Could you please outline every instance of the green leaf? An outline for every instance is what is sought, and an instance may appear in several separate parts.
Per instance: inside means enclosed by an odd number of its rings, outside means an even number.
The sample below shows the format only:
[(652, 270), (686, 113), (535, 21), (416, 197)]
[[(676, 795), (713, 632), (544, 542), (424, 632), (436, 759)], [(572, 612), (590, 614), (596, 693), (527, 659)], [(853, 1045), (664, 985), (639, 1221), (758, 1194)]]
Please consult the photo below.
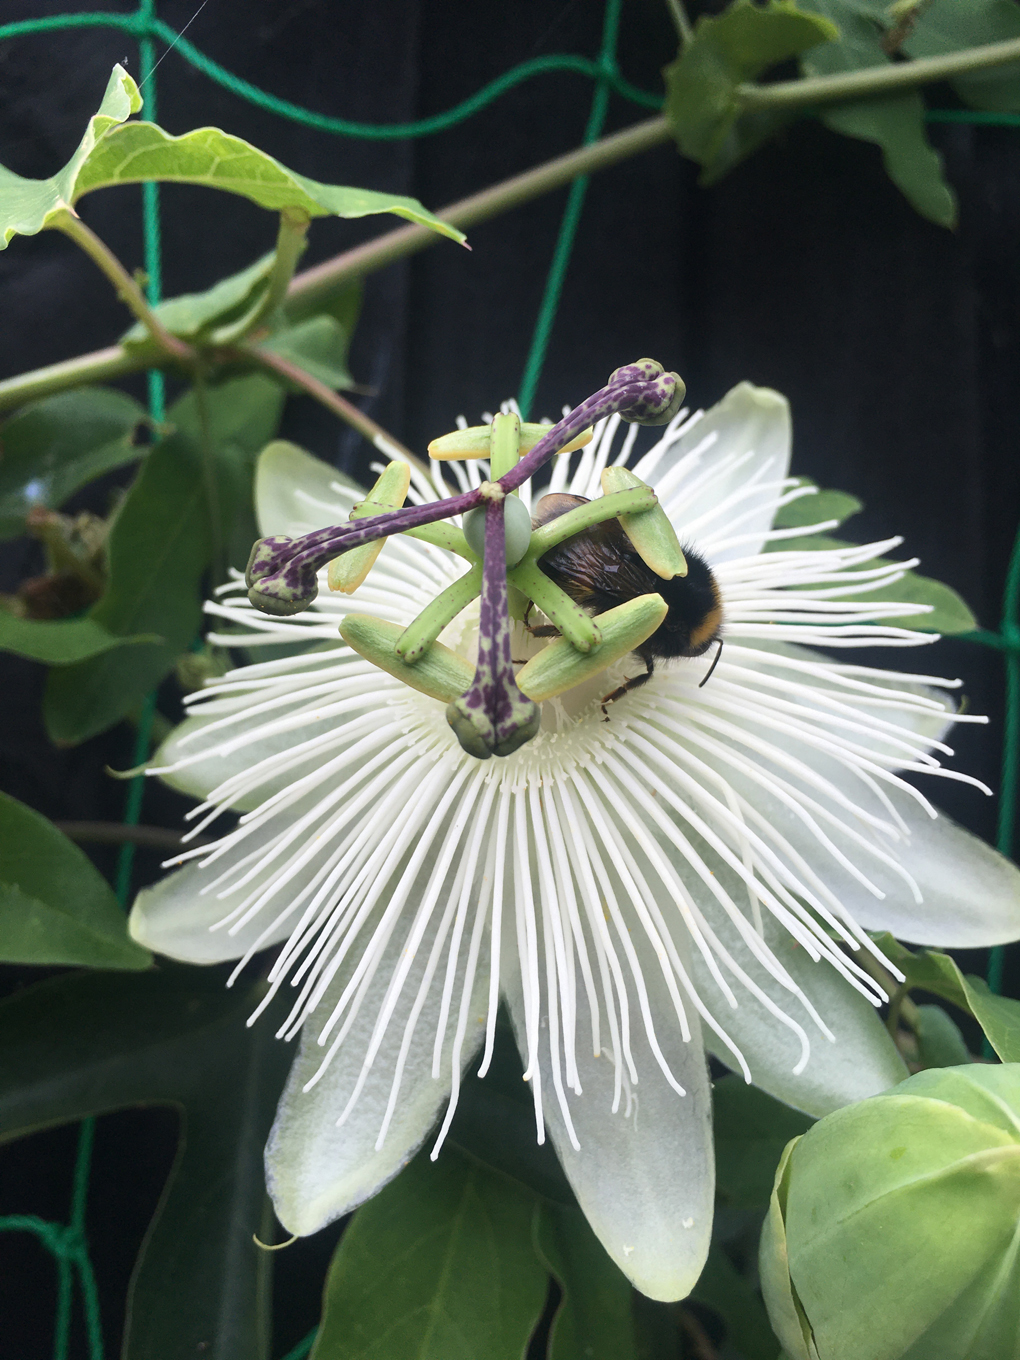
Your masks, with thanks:
[(333, 315), (319, 314), (296, 324), (276, 331), (261, 347), (270, 351), (295, 364), (333, 389), (349, 389), (355, 385), (347, 366), (347, 357), (351, 334)]
[(773, 1187), (775, 1171), (786, 1143), (808, 1130), (814, 1121), (810, 1117), (789, 1108), (736, 1075), (729, 1074), (713, 1082), (713, 1120), (716, 1157), (716, 1177), (717, 1193), (722, 1203), (731, 1208), (748, 1209), (767, 1207)]
[(965, 1064), (971, 1062), (971, 1056), (958, 1026), (941, 1006), (933, 1004), (917, 1005), (914, 1025), (918, 1046), (918, 1063), (924, 1068), (949, 1067)]
[(252, 1233), (265, 1232), (262, 1148), (291, 1053), (286, 1045), (275, 1040), (270, 1015), (248, 1030), (244, 1022), (264, 994), (261, 986), (241, 994), (224, 989), (222, 973), (164, 964), (144, 974), (74, 974), (29, 988), (0, 1004), (0, 1050), (5, 1054), (0, 1093), (0, 1142), (47, 1127), (135, 1105), (168, 1104), (183, 1111), (180, 1150), (132, 1274), (122, 1360), (250, 1360), (269, 1360), (268, 1275), (271, 1258), (253, 1244)]
[(323, 184), (295, 173), (243, 140), (215, 128), (201, 128), (174, 138), (152, 123), (125, 121), (143, 105), (136, 84), (119, 64), (112, 72), (99, 112), (93, 117), (75, 154), (58, 174), (43, 180), (27, 180), (0, 166), (0, 249), (16, 234), (30, 235), (54, 224), (54, 218), (89, 192), (112, 185), (154, 181), (196, 184), (238, 194), (268, 209), (301, 211), (311, 218), (334, 215), (349, 219), (390, 212), (461, 242), (464, 234), (439, 220), (413, 198), (348, 187)]
[[(49, 735), (61, 743), (77, 743), (113, 724), (132, 710), (172, 667), (196, 636), (201, 620), (202, 581), (212, 550), (202, 421), (195, 392), (187, 392), (167, 415), (176, 432), (152, 450), (119, 510), (108, 541), (109, 579), (106, 591), (90, 612), (90, 619), (118, 637), (152, 631), (164, 640), (101, 656), (51, 672), (43, 707)], [(274, 433), (284, 398), (280, 386), (268, 379), (252, 374), (207, 389), (209, 462), (215, 489), (221, 540), (235, 561), (246, 557), (255, 534), (250, 484), (255, 454)]]
[(740, 118), (741, 107), (735, 95), (738, 84), (755, 79), (772, 66), (839, 35), (837, 29), (827, 21), (800, 9), (789, 0), (771, 0), (760, 6), (748, 0), (736, 0), (719, 17), (700, 17), (692, 40), (684, 45), (676, 62), (665, 68), (666, 96), (665, 112), (681, 151), (707, 168), (711, 178), (726, 170), (788, 121), (787, 116)]
[(133, 442), (137, 429), (146, 418), (145, 410), (133, 399), (109, 388), (86, 387), (56, 395), (27, 405), (0, 426), (0, 539), (24, 533), (27, 513), (37, 506), (56, 510), (76, 491), (105, 472), (143, 457), (147, 450)]
[(539, 1145), (536, 1138), (534, 1106), (530, 1088), (523, 1080), (523, 1066), (509, 1024), (501, 1012), (497, 1026), (492, 1060), (485, 1078), (469, 1075), (462, 1085), (448, 1141), (489, 1168), (515, 1179), (535, 1193), (563, 1205), (576, 1206), (576, 1200), (550, 1142)]
[[(182, 295), (162, 302), (153, 310), (166, 329), (189, 343), (197, 345), (228, 344), (242, 334), (257, 314), (266, 295), (276, 253), (269, 252), (247, 268), (216, 283), (212, 288), (200, 293)], [(121, 337), (121, 343), (129, 350), (156, 348), (148, 329), (138, 322)]]
[[(841, 523), (863, 509), (863, 503), (856, 497), (849, 493), (837, 490), (818, 490), (816, 495), (805, 495), (781, 507), (775, 515), (774, 527), (779, 528), (801, 527), (831, 520)], [(801, 486), (815, 486), (809, 478), (802, 477), (797, 479)]]
[[(1020, 7), (1012, 0), (932, 0), (931, 4), (919, 8), (913, 29), (901, 46), (912, 59), (935, 56), (971, 47), (1020, 38)], [(1020, 63), (1013, 63), (953, 79), (950, 83), (961, 100), (975, 108), (996, 112), (1020, 112)]]
[(116, 636), (90, 618), (59, 620), (28, 620), (0, 611), (0, 648), (31, 660), (53, 665), (73, 664), (122, 646), (158, 642), (157, 634), (139, 634), (128, 636)]
[(514, 1183), (446, 1148), (435, 1164), (422, 1154), (357, 1213), (341, 1239), (327, 1277), (322, 1321), (311, 1360), (503, 1360), (520, 1360), (544, 1307), (548, 1279), (532, 1248), (532, 1227), (537, 1201)]
[(546, 1204), (540, 1208), (535, 1242), (544, 1265), (555, 1276), (564, 1294), (552, 1325), (546, 1360), (636, 1360), (638, 1352), (631, 1303), (633, 1291), (629, 1282), (607, 1255), (580, 1209)]
[[(891, 621), (905, 627), (948, 635), (969, 632), (978, 627), (978, 622), (960, 595), (948, 585), (908, 569), (899, 580), (854, 597), (864, 604), (872, 602), (904, 602), (930, 606), (930, 612)], [(805, 550), (823, 550), (858, 546), (844, 540), (824, 535), (808, 535), (801, 538), (777, 541), (767, 545), (764, 551)], [(860, 564), (855, 570), (862, 571), (889, 564), (892, 559), (877, 557)]]
[[(819, 107), (818, 118), (833, 131), (879, 145), (888, 175), (919, 213), (943, 227), (955, 227), (957, 216), (956, 196), (944, 179), (942, 159), (928, 141), (925, 129), (925, 108), (920, 92), (910, 92), (894, 96)], [(873, 18), (874, 6), (867, 0), (802, 0), (803, 6), (838, 24), (839, 37), (801, 57), (801, 72), (807, 76), (824, 76), (889, 64), (891, 59), (882, 46), (883, 31)]]
[(905, 975), (907, 987), (922, 989), (950, 1002), (977, 1020), (995, 1052), (1004, 1063), (1020, 1062), (1020, 1002), (992, 993), (983, 979), (973, 975), (963, 975), (952, 957), (935, 951), (923, 950), (915, 954), (886, 933), (872, 935), (878, 947)]
[(147, 969), (153, 961), (150, 953), (128, 937), (125, 915), (108, 885), (83, 852), (42, 815), (4, 793), (0, 796), (0, 960), (25, 964), (72, 965), (133, 970)]
[[(720, 1246), (713, 1244), (704, 1270), (691, 1295), (692, 1299), (716, 1312), (725, 1324), (727, 1353), (737, 1352), (742, 1360), (778, 1360), (780, 1348), (769, 1323), (768, 1315), (757, 1290), (748, 1279), (738, 1271)], [(767, 1206), (772, 1187), (770, 1176), (769, 1193), (764, 1201)]]

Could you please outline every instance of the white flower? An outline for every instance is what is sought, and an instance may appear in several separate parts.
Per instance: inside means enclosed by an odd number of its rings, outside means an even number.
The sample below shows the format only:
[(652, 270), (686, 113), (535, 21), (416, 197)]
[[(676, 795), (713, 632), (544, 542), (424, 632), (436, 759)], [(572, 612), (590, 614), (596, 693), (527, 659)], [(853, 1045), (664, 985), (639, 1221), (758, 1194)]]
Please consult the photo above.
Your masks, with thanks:
[[(884, 996), (859, 961), (870, 947), (865, 930), (888, 929), (914, 942), (974, 948), (1020, 935), (1020, 873), (934, 809), (906, 777), (920, 772), (965, 779), (940, 767), (946, 729), (960, 718), (946, 696), (959, 682), (873, 669), (845, 657), (850, 647), (910, 647), (934, 640), (894, 622), (918, 606), (867, 603), (866, 591), (898, 578), (896, 568), (862, 566), (900, 541), (828, 551), (797, 551), (797, 531), (771, 529), (777, 507), (800, 493), (789, 479), (788, 406), (777, 394), (742, 384), (706, 415), (680, 416), (633, 468), (656, 492), (684, 541), (696, 545), (715, 571), (724, 601), (724, 651), (709, 684), (699, 689), (713, 656), (659, 665), (652, 681), (614, 704), (605, 722), (598, 700), (629, 671), (622, 666), (543, 706), (543, 732), (511, 757), (480, 762), (460, 750), (440, 704), (381, 672), (337, 640), (337, 621), (350, 609), (406, 624), (464, 568), (442, 550), (405, 537), (390, 539), (367, 582), (350, 598), (321, 593), (308, 613), (276, 620), (252, 611), (239, 586), (208, 608), (234, 627), (224, 644), (280, 649), (209, 686), (154, 762), (168, 782), (201, 798), (196, 833), (229, 807), (243, 812), (238, 827), (138, 899), (130, 923), (136, 940), (179, 959), (211, 963), (282, 945), (269, 977), (296, 990), (285, 1035), (302, 1037), (266, 1154), (270, 1188), (283, 1225), (306, 1235), (361, 1203), (397, 1172), (440, 1120), (436, 1149), (449, 1129), (463, 1069), (480, 1050), (487, 1068), (500, 995), (509, 1007), (535, 1103), (538, 1138), (547, 1128), (579, 1201), (610, 1255), (645, 1294), (675, 1300), (693, 1287), (707, 1254), (714, 1193), (706, 1049), (780, 1099), (816, 1115), (889, 1087), (906, 1071), (874, 1008)], [(262, 533), (297, 535), (344, 519), (361, 493), (293, 446), (275, 445), (260, 460), (256, 492)], [(594, 496), (604, 464), (628, 459), (635, 433), (617, 445), (615, 416), (581, 455), (555, 461), (552, 487)], [(476, 638), (470, 609), (442, 637), (471, 658)], [(429, 500), (438, 492), (416, 473), (411, 495)]]

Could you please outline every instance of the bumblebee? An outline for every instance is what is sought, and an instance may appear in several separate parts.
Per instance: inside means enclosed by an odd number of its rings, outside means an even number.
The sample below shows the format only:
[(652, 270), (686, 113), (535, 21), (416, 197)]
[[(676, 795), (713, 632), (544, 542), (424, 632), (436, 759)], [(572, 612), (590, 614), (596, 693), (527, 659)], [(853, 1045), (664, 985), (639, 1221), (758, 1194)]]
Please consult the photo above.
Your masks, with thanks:
[[(669, 610), (660, 627), (634, 651), (646, 665), (646, 672), (630, 679), (603, 700), (603, 706), (647, 682), (653, 676), (656, 659), (700, 657), (716, 642), (719, 649), (701, 685), (711, 676), (722, 650), (722, 606), (719, 588), (710, 567), (698, 553), (684, 546), (689, 573), (664, 581), (641, 558), (615, 517), (597, 524), (564, 541), (537, 560), (541, 571), (579, 605), (597, 614), (652, 591), (661, 595)], [(535, 529), (587, 502), (587, 498), (565, 493), (548, 493), (537, 502), (531, 525)], [(535, 636), (553, 636), (558, 630), (550, 626), (530, 629)]]

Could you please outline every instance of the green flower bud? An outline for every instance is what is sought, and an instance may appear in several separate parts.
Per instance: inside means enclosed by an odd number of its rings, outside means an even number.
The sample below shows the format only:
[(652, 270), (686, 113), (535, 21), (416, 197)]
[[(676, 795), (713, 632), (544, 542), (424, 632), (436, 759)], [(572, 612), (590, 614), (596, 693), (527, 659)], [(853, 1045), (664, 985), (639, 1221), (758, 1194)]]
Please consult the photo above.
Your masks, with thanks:
[(779, 1168), (761, 1243), (761, 1283), (772, 1324), (790, 1360), (1010, 1360), (1016, 1356), (1020, 1302), (1020, 1065), (969, 1065), (923, 1071), (883, 1094), (834, 1112), (788, 1146)]

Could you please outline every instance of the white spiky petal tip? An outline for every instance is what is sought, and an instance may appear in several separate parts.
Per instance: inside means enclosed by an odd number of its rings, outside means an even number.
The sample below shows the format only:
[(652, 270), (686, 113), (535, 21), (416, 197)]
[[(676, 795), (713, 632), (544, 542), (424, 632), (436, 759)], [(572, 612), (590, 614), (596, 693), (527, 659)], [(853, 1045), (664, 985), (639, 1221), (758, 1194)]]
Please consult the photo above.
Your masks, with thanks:
[[(294, 990), (283, 1037), (302, 1036), (267, 1149), (267, 1177), (279, 1219), (291, 1233), (310, 1234), (372, 1196), (430, 1136), (436, 1156), (451, 1124), (463, 1071), (481, 1055), (480, 1074), (489, 1066), (501, 997), (511, 1016), (534, 1102), (537, 1138), (550, 1136), (580, 1204), (611, 1257), (643, 1293), (668, 1301), (688, 1294), (709, 1249), (714, 1180), (706, 1051), (781, 1100), (816, 1116), (889, 1087), (907, 1074), (875, 1007), (886, 998), (866, 965), (877, 957), (865, 931), (887, 929), (916, 944), (981, 947), (1020, 936), (1020, 875), (1014, 866), (941, 814), (913, 784), (917, 774), (967, 779), (941, 766), (947, 730), (964, 718), (950, 699), (959, 682), (860, 665), (854, 648), (912, 648), (935, 639), (902, 623), (919, 605), (868, 602), (868, 592), (895, 581), (903, 567), (865, 565), (900, 542), (800, 551), (796, 539), (832, 525), (773, 530), (776, 509), (804, 492), (789, 478), (790, 412), (781, 395), (742, 383), (706, 414), (682, 412), (632, 470), (654, 489), (680, 535), (709, 561), (722, 591), (725, 647), (710, 683), (699, 689), (712, 656), (658, 665), (653, 680), (614, 703), (605, 722), (599, 699), (639, 662), (543, 705), (543, 731), (509, 759), (480, 762), (460, 750), (439, 703), (379, 671), (340, 641), (336, 626), (348, 609), (406, 624), (464, 569), (458, 558), (407, 536), (390, 539), (367, 581), (350, 597), (322, 591), (307, 613), (283, 620), (254, 612), (239, 581), (207, 607), (227, 628), (212, 641), (269, 654), (209, 685), (154, 760), (154, 772), (202, 802), (192, 815), (197, 835), (227, 809), (242, 813), (237, 827), (137, 898), (130, 920), (133, 937), (155, 950), (196, 963), (240, 959), (275, 945), (270, 984)], [(261, 533), (296, 536), (344, 520), (363, 493), (301, 450), (278, 443), (261, 457), (256, 486)], [(556, 460), (549, 488), (596, 496), (602, 467), (630, 461), (636, 426), (623, 439), (613, 416), (582, 453)], [(473, 660), (477, 614), (466, 610), (441, 639)], [(446, 493), (414, 470), (412, 500)], [(487, 473), (474, 463), (454, 466), (465, 488)]]

